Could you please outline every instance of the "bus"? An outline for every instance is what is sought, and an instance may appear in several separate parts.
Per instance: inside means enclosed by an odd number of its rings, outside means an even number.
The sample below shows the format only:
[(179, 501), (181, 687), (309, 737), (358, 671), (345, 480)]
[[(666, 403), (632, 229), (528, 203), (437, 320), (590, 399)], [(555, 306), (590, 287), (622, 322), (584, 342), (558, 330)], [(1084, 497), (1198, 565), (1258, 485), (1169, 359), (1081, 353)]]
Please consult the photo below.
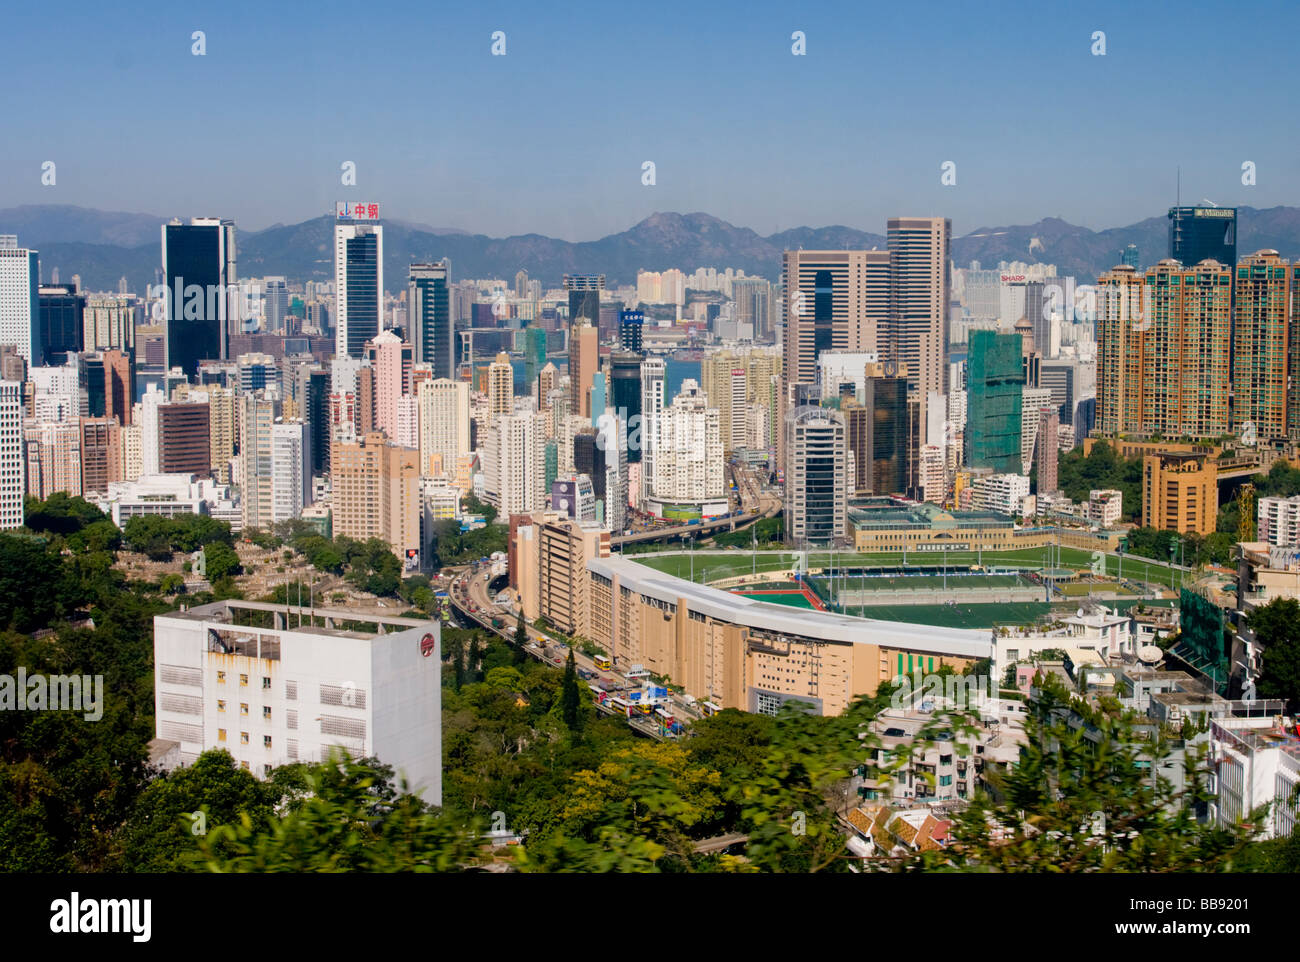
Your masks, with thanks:
[(602, 670), (609, 670), (612, 666), (612, 662), (609, 656), (602, 653), (595, 656), (593, 660), (596, 667)]
[(705, 701), (700, 704), (702, 714), (706, 717), (713, 715), (722, 710), (720, 707), (710, 701)]
[(622, 698), (615, 697), (608, 700), (608, 705), (617, 712), (625, 716), (630, 717), (631, 713), (631, 706), (629, 702)]

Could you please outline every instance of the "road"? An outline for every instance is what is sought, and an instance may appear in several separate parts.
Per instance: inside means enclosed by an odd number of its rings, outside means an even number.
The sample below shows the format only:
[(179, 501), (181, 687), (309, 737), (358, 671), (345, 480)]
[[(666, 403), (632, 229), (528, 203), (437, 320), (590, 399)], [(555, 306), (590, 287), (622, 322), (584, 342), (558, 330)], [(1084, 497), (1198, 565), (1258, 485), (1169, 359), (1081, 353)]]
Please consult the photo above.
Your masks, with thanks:
[(741, 514), (694, 524), (676, 525), (611, 537), (611, 547), (616, 548), (631, 544), (642, 544), (673, 540), (677, 538), (698, 538), (719, 532), (736, 530), (759, 520), (774, 517), (782, 510), (782, 502), (779, 496), (764, 489), (753, 473), (735, 464), (727, 464), (727, 473), (736, 482)]
[[(490, 566), (471, 566), (458, 572), (452, 582), (449, 593), (452, 604), (468, 618), (512, 641), (517, 627), (517, 614), (497, 604), (489, 594)], [(593, 660), (576, 648), (572, 648), (575, 666), (593, 673), (593, 681), (598, 678), (607, 684), (631, 689), (640, 688), (642, 681), (635, 679), (629, 680), (618, 670), (597, 668)], [(553, 651), (558, 647), (567, 653), (568, 646), (528, 624), (526, 630), (530, 643), (529, 654), (553, 667), (563, 665), (563, 658), (547, 654), (548, 643)], [(671, 696), (674, 716), (685, 722), (701, 717), (699, 710), (683, 700), (678, 692)], [(658, 737), (651, 729), (658, 727), (651, 720), (633, 718), (628, 721), (637, 730)], [(492, 623), (493, 618), (502, 619), (502, 627), (494, 630)]]

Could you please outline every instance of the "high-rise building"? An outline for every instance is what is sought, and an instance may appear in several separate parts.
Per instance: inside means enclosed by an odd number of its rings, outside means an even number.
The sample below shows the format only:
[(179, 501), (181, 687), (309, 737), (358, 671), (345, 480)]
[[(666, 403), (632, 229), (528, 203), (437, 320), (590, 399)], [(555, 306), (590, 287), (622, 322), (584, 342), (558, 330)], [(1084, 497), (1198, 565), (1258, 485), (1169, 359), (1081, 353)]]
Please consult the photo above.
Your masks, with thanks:
[(404, 341), (392, 330), (385, 330), (368, 342), (365, 348), (366, 355), (370, 362), (369, 369), (372, 375), (370, 400), (373, 407), (374, 429), (384, 431), (392, 441), (397, 438), (397, 416), (399, 399), (410, 392), (410, 380), (413, 357), (412, 346)]
[(605, 276), (601, 274), (566, 274), (563, 278), (563, 289), (568, 293), (569, 323), (571, 328), (579, 324), (579, 319), (584, 319), (594, 328), (598, 328), (600, 317), (600, 295), (605, 286)]
[(1134, 244), (1130, 244), (1120, 252), (1119, 263), (1136, 269), (1140, 267), (1139, 248)]
[(275, 422), (272, 426), (271, 441), (271, 521), (275, 523), (298, 518), (305, 507), (312, 503), (312, 481), (310, 469), (310, 434), (308, 425), (300, 420)]
[(470, 451), (470, 394), (468, 382), (440, 378), (420, 384), (418, 396), (420, 408), (420, 473), (427, 476), (453, 476), (457, 459)]
[(1058, 490), (1059, 427), (1059, 416), (1056, 407), (1039, 408), (1039, 422), (1034, 460), (1037, 466), (1037, 493), (1052, 493)]
[(337, 445), (331, 456), (332, 499), (331, 504), (334, 533), (363, 541), (378, 537), (388, 543), (399, 558), (404, 560), (408, 550), (420, 551), (420, 524), (422, 508), (419, 486), (418, 451), (389, 444), (381, 433), (370, 433), (353, 442)]
[(199, 362), (206, 359), (225, 359), (232, 324), (241, 316), (237, 289), (235, 226), (233, 221), (213, 218), (192, 218), (188, 225), (175, 220), (161, 227), (164, 321), (164, 369), (179, 368), (188, 376), (196, 376)]
[(905, 494), (908, 489), (908, 388), (905, 371), (894, 377), (883, 376), (883, 369), (878, 376), (867, 376), (864, 386), (864, 406), (866, 415), (861, 448), (854, 451), (855, 461), (865, 460), (868, 491), (876, 495)]
[(450, 295), (448, 269), (444, 264), (412, 264), (409, 269), (409, 286), (408, 297), (410, 338), (413, 342), (415, 362), (432, 364), (433, 378), (455, 377), (456, 361), (454, 326), (450, 308)]
[[(269, 529), (274, 522), (274, 490), (273, 485), (274, 461), (273, 427), (281, 417), (282, 403), (278, 397), (260, 391), (252, 394), (240, 395), (240, 422), (239, 441), (242, 470), (241, 504), (244, 530), (255, 528)], [(339, 532), (335, 520), (335, 533)]]
[(24, 418), (23, 385), (18, 381), (0, 380), (0, 531), (22, 527), (25, 521), (24, 500), (26, 492), (23, 423)]
[(45, 365), (61, 365), (67, 362), (69, 355), (81, 352), (84, 348), (85, 335), (84, 327), (87, 298), (73, 285), (42, 285), (38, 288), (39, 310), (39, 328), (36, 339), (41, 360), (34, 363)]
[(29, 367), (41, 364), (41, 347), (39, 341), (40, 301), (39, 288), (39, 259), (37, 251), (18, 247), (16, 235), (0, 235), (0, 344), (16, 345), (18, 354)]
[[(710, 405), (707, 398), (696, 382), (687, 378), (670, 406), (660, 409), (655, 416), (655, 436), (652, 465), (654, 473), (651, 485), (654, 499), (660, 503), (698, 505), (725, 497), (724, 478), (724, 461), (718, 410)], [(643, 460), (643, 473), (650, 466)]]
[(330, 377), (328, 371), (321, 367), (314, 367), (309, 370), (304, 388), (306, 396), (303, 407), (310, 430), (311, 475), (316, 476), (324, 475), (328, 469), (328, 456), (330, 440), (329, 428), (330, 424), (329, 409)]
[(1220, 437), (1230, 432), (1228, 398), (1232, 285), (1230, 268), (1210, 260), (1187, 268), (1173, 260), (1164, 260), (1141, 275), (1122, 265), (1100, 276), (1098, 287), (1097, 429), (1104, 435), (1131, 434), (1199, 439)]
[(264, 278), (264, 315), (266, 331), (278, 333), (286, 331), (286, 320), (289, 315), (289, 299), (285, 276), (269, 276)]
[(78, 420), (61, 423), (40, 421), (27, 423), (23, 431), (26, 465), (26, 494), (43, 500), (60, 491), (74, 497), (82, 494), (81, 428)]
[(547, 340), (547, 332), (542, 328), (535, 325), (530, 325), (523, 330), (526, 393), (530, 395), (537, 394), (540, 407), (545, 405), (545, 398), (538, 390), (538, 379), (542, 370), (546, 366)]
[(946, 322), (950, 297), (950, 266), (951, 221), (942, 217), (890, 218), (887, 224), (888, 249), (891, 256), (890, 315), (884, 356), (909, 369), (909, 382), (923, 404), (930, 393), (945, 393), (947, 389), (948, 326)]
[(484, 448), (484, 471), (486, 478), (486, 497), (502, 517), (543, 509), (547, 492), (544, 485), (544, 421), (541, 415), (526, 409), (500, 415), (489, 429)]
[[(644, 358), (641, 354), (624, 351), (611, 354), (610, 363), (611, 407), (620, 420), (623, 432), (630, 438), (643, 432), (641, 392), (641, 369)], [(628, 443), (623, 447), (627, 452), (627, 461), (631, 463), (641, 462), (641, 445)]]
[(964, 462), (968, 468), (989, 468), (1000, 474), (1022, 472), (1022, 404), (1024, 385), (1020, 334), (1000, 334), (986, 329), (970, 332), (967, 372), (967, 407), (964, 431)]
[(889, 325), (892, 253), (885, 251), (821, 251), (800, 250), (784, 252), (785, 301), (782, 405), (789, 400), (794, 384), (817, 384), (819, 357), (831, 350), (876, 352), (882, 349), (881, 337)]
[(638, 499), (642, 501), (652, 492), (655, 473), (655, 452), (658, 436), (658, 427), (665, 404), (665, 361), (660, 357), (651, 357), (642, 362), (641, 369), (641, 395), (642, 421), (639, 441), (641, 449), (642, 476), (642, 489)]
[(335, 226), (335, 318), (336, 356), (358, 358), (363, 355), (366, 344), (380, 333), (383, 293), (383, 229), (381, 225), (338, 222)]
[(81, 468), (82, 472), (81, 487), (84, 496), (93, 493), (108, 494), (108, 484), (122, 480), (121, 473), (120, 426), (114, 418), (81, 418)]
[(1250, 440), (1287, 439), (1288, 361), (1290, 342), (1298, 334), (1288, 326), (1292, 313), (1289, 263), (1280, 258), (1276, 250), (1262, 250), (1242, 258), (1235, 267), (1235, 318), (1232, 337), (1233, 429)]
[(488, 367), (488, 410), (491, 415), (509, 414), (514, 408), (513, 367), (507, 354), (500, 352)]
[(622, 349), (627, 352), (638, 353), (642, 352), (645, 317), (644, 313), (638, 310), (621, 310), (619, 316), (619, 342)]
[(1143, 456), (1143, 483), (1142, 526), (1180, 532), (1195, 532), (1202, 535), (1213, 534), (1217, 523), (1218, 501), (1217, 466), (1211, 458), (1199, 453), (1162, 453)]
[[(590, 420), (593, 416), (590, 392), (592, 382), (598, 367), (598, 329), (592, 324), (575, 323), (569, 329), (569, 371), (572, 411)], [(574, 291), (570, 295), (585, 293), (590, 292)]]
[(236, 365), (238, 377), (238, 386), (241, 393), (248, 393), (263, 388), (280, 389), (280, 372), (277, 359), (271, 355), (259, 352), (250, 352), (237, 356)]
[(193, 474), (204, 478), (211, 473), (210, 448), (210, 415), (207, 403), (190, 403), (166, 402), (157, 406), (159, 441), (159, 474)]
[(772, 331), (771, 301), (772, 303), (771, 283), (765, 279), (754, 277), (736, 278), (732, 285), (732, 295), (734, 304), (733, 319), (739, 324), (752, 324), (753, 336), (756, 341), (765, 339)]
[(790, 411), (785, 418), (784, 470), (786, 490), (785, 505), (785, 541), (798, 547), (830, 545), (845, 539), (848, 491), (847, 438), (843, 415), (831, 409), (804, 405)]
[(1236, 264), (1236, 208), (1202, 207), (1174, 207), (1169, 209), (1169, 257), (1180, 262), (1185, 267), (1191, 267), (1207, 259), (1216, 261), (1230, 268)]
[(87, 300), (83, 317), (84, 350), (110, 350), (133, 351), (135, 344), (135, 307), (130, 297), (119, 295), (90, 295)]

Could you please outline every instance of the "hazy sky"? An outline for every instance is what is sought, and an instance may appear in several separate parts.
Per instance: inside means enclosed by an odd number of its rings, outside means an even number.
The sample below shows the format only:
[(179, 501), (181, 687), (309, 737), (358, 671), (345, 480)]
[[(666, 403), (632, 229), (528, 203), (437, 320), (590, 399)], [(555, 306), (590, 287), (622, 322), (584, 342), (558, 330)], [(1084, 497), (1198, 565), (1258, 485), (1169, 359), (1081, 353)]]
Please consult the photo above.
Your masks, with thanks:
[[(1162, 213), (1174, 200), (1175, 166), (1182, 164), (1183, 200), (1261, 207), (1300, 203), (1300, 146), (1295, 105), (1297, 10), (1295, 3), (1041, 3), (781, 3), (533, 3), (204, 3), (139, 3), (129, 16), (102, 2), (16, 4), (7, 9), (0, 204), (59, 203), (178, 216), (230, 216), (246, 231), (330, 212), (337, 199), (377, 201), (384, 216), (502, 236), (530, 231), (577, 241), (617, 233), (653, 211), (705, 211), (764, 234), (796, 226), (840, 224), (881, 232), (889, 214), (948, 215), (956, 233), (1056, 216), (1099, 229)], [(340, 185), (342, 162), (357, 164), (357, 187)], [(939, 183), (944, 161), (956, 163), (956, 187)], [(506, 33), (506, 56), (490, 55), (495, 30)], [(1105, 31), (1106, 56), (1092, 56), (1093, 31)], [(56, 162), (56, 186), (41, 186), (41, 167)], [(656, 186), (642, 185), (642, 162), (656, 163)], [(196, 29), (206, 33), (206, 56), (190, 53)], [(795, 30), (806, 34), (806, 56), (790, 53)], [(1256, 164), (1256, 186), (1241, 184), (1244, 161)]]

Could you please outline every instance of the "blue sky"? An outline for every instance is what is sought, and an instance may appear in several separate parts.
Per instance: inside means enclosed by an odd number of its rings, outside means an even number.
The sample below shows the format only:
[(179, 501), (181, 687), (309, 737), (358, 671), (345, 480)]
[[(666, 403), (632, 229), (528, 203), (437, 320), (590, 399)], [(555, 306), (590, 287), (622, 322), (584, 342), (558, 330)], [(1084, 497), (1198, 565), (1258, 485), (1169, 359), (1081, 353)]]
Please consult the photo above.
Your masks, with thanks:
[[(952, 216), (956, 233), (1056, 216), (1099, 229), (1161, 213), (1173, 200), (1175, 166), (1182, 164), (1183, 199), (1260, 207), (1300, 203), (1300, 135), (1295, 120), (1295, 41), (1300, 15), (1294, 4), (1124, 3), (1025, 3), (631, 4), (142, 3), (128, 16), (103, 3), (23, 4), (10, 10), (0, 161), (0, 205), (59, 203), (161, 214), (232, 216), (244, 230), (297, 221), (331, 210), (335, 199), (378, 201), (385, 216), (501, 236), (531, 231), (578, 241), (621, 231), (655, 210), (705, 211), (764, 234), (796, 226), (842, 224), (879, 232), (891, 213)], [(340, 163), (356, 162), (358, 187), (340, 185)], [(506, 31), (507, 56), (489, 54), (494, 30)], [(41, 163), (57, 162), (57, 185), (41, 186)], [(940, 185), (940, 164), (956, 163), (957, 186)], [(190, 54), (194, 30), (206, 31), (206, 57)], [(1241, 163), (1256, 163), (1256, 186), (1241, 185)], [(642, 162), (656, 163), (656, 186), (641, 185)], [(1089, 52), (1096, 29), (1106, 33), (1106, 57)], [(790, 53), (795, 29), (806, 33), (806, 56)]]

